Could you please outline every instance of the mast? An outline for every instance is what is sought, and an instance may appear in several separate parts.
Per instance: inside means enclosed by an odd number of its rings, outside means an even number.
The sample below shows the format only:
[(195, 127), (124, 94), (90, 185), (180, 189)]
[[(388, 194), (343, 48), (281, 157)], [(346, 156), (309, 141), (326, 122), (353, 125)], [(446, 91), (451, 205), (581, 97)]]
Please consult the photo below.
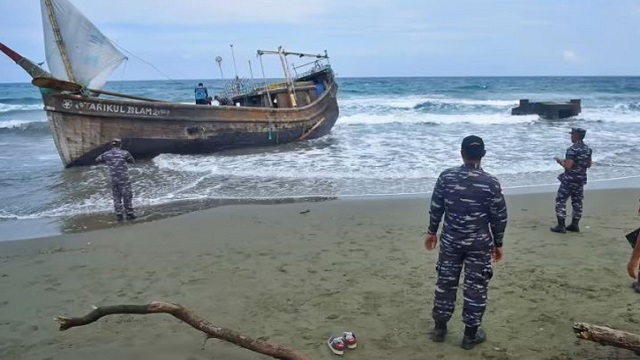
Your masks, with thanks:
[(329, 57), (326, 51), (324, 55), (320, 54), (313, 54), (293, 52), (287, 52), (280, 46), (277, 51), (267, 50), (258, 50), (257, 53), (260, 58), (264, 54), (278, 55), (280, 58), (284, 73), (285, 77), (285, 81), (287, 84), (287, 90), (293, 107), (297, 107), (297, 103), (295, 97), (295, 93), (293, 81), (289, 72), (288, 68), (288, 64), (286, 56), (291, 55), (302, 57), (314, 57), (318, 59), (325, 59), (328, 61)]
[(284, 51), (281, 46), (280, 48), (279, 46), (278, 51), (278, 52), (282, 65), (285, 76), (285, 80), (287, 84), (287, 88), (291, 103), (292, 107), (297, 107), (297, 103), (295, 97), (294, 91), (293, 90), (293, 86), (290, 74), (288, 70), (286, 59), (286, 56), (284, 55)]
[(72, 69), (62, 37), (59, 28), (57, 20), (55, 16), (51, 0), (44, 0), (47, 10), (48, 15), (56, 41), (62, 59), (70, 82), (77, 82)]

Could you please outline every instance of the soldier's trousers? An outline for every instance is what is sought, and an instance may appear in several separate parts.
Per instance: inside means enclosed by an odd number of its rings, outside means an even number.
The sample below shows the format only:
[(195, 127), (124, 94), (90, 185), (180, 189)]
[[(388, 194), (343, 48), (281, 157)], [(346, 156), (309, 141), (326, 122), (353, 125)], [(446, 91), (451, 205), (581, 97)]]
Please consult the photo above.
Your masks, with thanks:
[[(466, 326), (475, 327), (480, 326), (486, 307), (489, 281), (493, 274), (491, 262), (491, 246), (484, 246), (480, 249), (467, 248), (467, 246), (451, 246), (441, 242), (438, 262), (436, 266), (437, 276), (434, 305), (432, 313), (434, 320), (448, 322), (454, 312), (460, 275), (464, 264), (463, 321)], [(488, 244), (492, 243), (490, 238)]]
[(572, 217), (577, 220), (581, 219), (583, 210), (584, 186), (582, 183), (574, 183), (563, 181), (561, 183), (557, 193), (555, 209), (557, 218), (566, 218), (566, 202), (570, 196), (573, 210)]
[(118, 215), (123, 215), (123, 209), (126, 214), (133, 214), (132, 199), (132, 190), (130, 181), (126, 181), (122, 182), (111, 182), (115, 213)]

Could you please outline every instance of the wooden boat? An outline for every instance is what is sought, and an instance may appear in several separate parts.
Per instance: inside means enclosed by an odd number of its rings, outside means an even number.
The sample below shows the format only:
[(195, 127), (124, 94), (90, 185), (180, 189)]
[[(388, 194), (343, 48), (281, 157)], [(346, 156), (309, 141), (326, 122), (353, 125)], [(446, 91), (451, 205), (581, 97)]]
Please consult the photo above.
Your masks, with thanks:
[[(200, 154), (235, 148), (268, 146), (321, 137), (329, 133), (338, 118), (337, 86), (327, 53), (311, 54), (288, 52), (281, 48), (276, 51), (258, 51), (258, 56), (275, 54), (280, 57), (285, 75), (284, 82), (236, 92), (231, 95), (234, 106), (218, 106), (182, 104), (101, 90), (108, 77), (126, 57), (120, 53), (106, 37), (67, 0), (41, 0), (47, 58), (50, 73), (0, 42), (0, 49), (33, 77), (32, 83), (40, 88), (46, 112), (55, 144), (65, 167), (93, 164), (96, 156), (108, 149), (111, 138), (120, 138), (124, 147), (136, 158), (151, 158), (162, 153), (185, 154)], [(290, 74), (287, 59), (289, 55), (313, 58), (311, 70), (293, 78)]]

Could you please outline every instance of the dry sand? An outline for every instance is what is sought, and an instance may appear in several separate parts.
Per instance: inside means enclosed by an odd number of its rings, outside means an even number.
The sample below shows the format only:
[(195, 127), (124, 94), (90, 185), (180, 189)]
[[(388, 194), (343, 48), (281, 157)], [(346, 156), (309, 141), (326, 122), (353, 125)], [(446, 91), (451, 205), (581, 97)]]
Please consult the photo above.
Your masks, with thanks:
[(428, 198), (381, 198), (273, 205), (226, 206), (136, 225), (49, 238), (0, 243), (0, 359), (155, 359), (214, 359), (245, 360), (266, 358), (212, 339), (201, 349), (203, 335), (168, 315), (114, 316), (85, 327), (59, 332), (52, 318), (57, 315), (83, 316), (93, 305), (136, 304), (159, 300), (181, 303), (216, 324), (256, 337), (262, 336), (307, 353), (314, 359), (333, 359), (324, 342), (329, 335), (352, 329), (359, 338), (359, 348), (344, 355), (349, 359), (628, 359), (639, 358), (631, 352), (575, 339), (571, 328), (573, 321), (593, 322), (640, 333), (640, 295), (632, 292), (625, 267), (631, 250), (623, 235), (637, 226), (638, 190), (588, 191), (582, 234), (551, 234), (548, 229), (553, 223), (553, 194), (508, 195), (510, 220), (505, 241), (505, 261), (496, 265), (484, 326), (490, 339), (472, 351), (461, 350), (461, 294), (446, 343), (436, 344), (427, 339), (432, 325), (430, 314), (435, 280), (434, 263), (438, 252), (427, 252), (423, 247)]

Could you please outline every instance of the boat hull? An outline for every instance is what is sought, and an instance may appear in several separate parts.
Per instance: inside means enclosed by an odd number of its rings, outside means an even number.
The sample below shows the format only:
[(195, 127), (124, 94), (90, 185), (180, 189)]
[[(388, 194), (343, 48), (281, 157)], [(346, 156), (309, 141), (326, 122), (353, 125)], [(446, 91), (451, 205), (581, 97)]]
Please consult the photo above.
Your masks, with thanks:
[(43, 99), (54, 142), (65, 167), (81, 166), (94, 164), (97, 156), (109, 148), (110, 139), (121, 138), (124, 147), (137, 159), (148, 159), (163, 153), (180, 154), (203, 154), (239, 148), (271, 146), (324, 136), (330, 132), (339, 115), (337, 100), (337, 85), (334, 81), (317, 100), (303, 107), (278, 109), (270, 108), (196, 105), (159, 102), (126, 101), (59, 93), (43, 94)]

